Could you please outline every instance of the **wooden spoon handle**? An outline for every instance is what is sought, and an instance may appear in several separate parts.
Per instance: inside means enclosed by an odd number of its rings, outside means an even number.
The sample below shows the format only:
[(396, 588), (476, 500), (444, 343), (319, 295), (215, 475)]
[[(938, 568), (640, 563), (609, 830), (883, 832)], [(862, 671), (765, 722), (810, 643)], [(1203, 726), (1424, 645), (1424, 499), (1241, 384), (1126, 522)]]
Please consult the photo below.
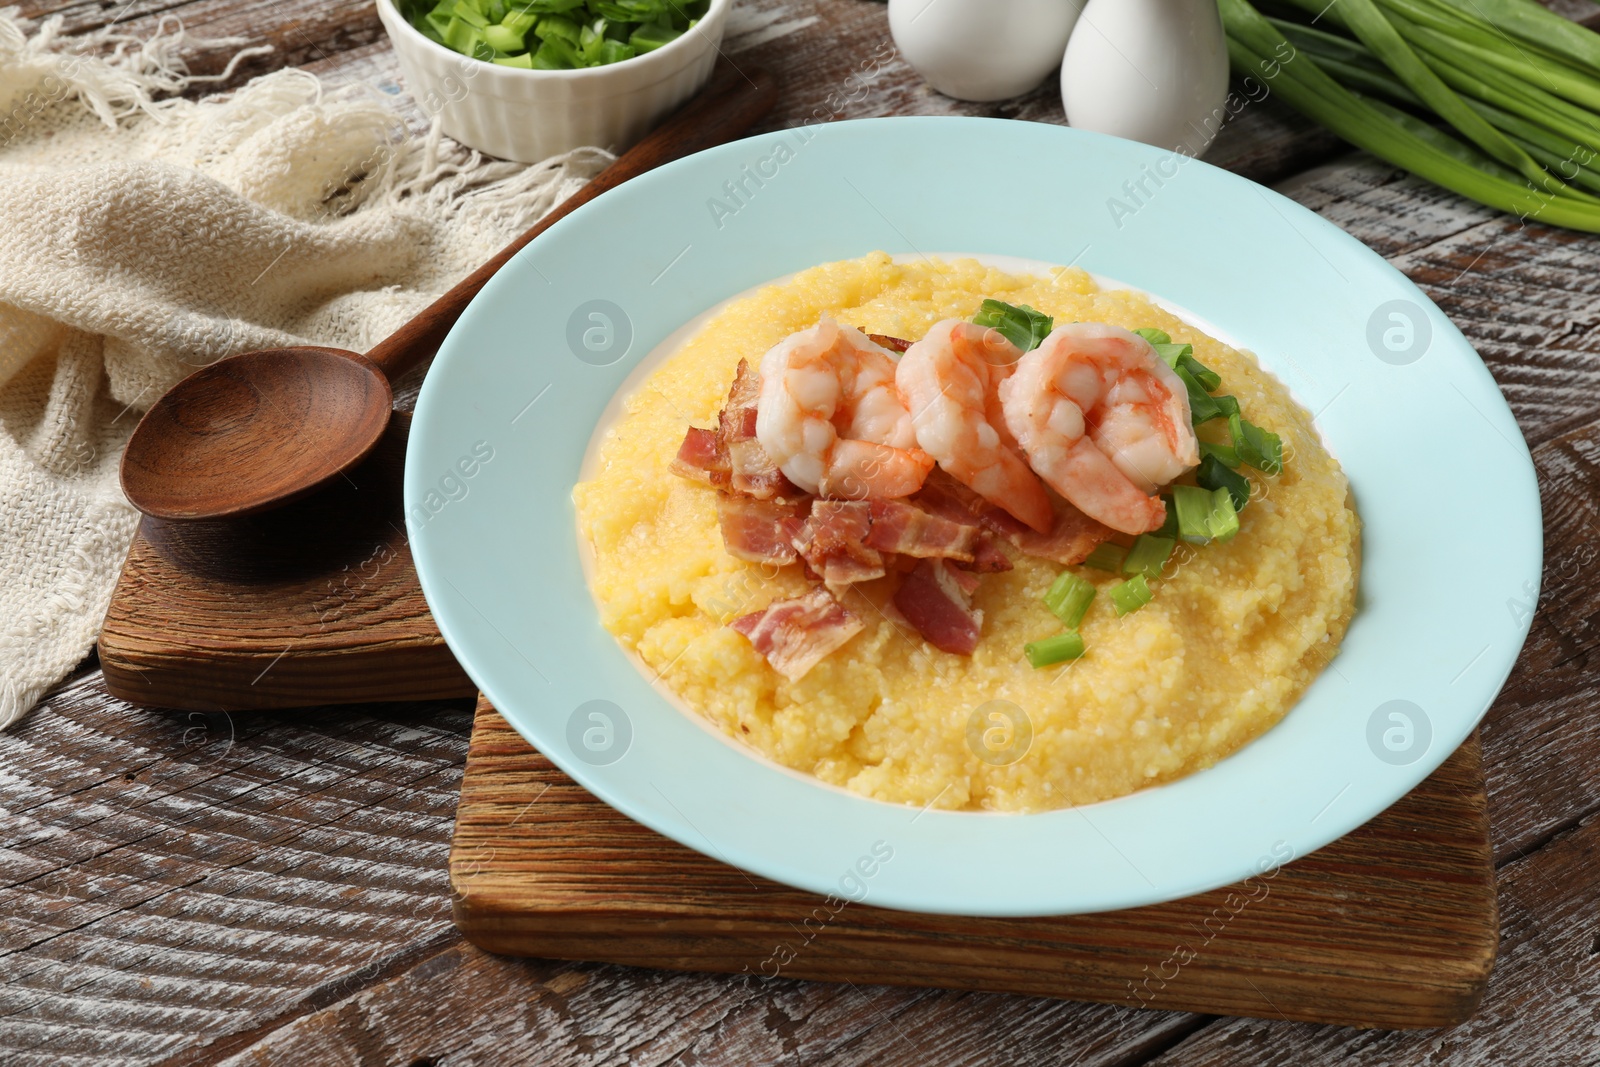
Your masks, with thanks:
[(720, 60), (708, 85), (670, 118), (489, 261), (435, 301), (404, 326), (365, 354), (392, 380), (437, 351), (446, 334), (481, 288), (512, 256), (567, 214), (608, 190), (659, 165), (736, 138), (770, 110), (778, 95), (777, 79), (763, 69), (748, 65), (740, 72), (726, 60)]

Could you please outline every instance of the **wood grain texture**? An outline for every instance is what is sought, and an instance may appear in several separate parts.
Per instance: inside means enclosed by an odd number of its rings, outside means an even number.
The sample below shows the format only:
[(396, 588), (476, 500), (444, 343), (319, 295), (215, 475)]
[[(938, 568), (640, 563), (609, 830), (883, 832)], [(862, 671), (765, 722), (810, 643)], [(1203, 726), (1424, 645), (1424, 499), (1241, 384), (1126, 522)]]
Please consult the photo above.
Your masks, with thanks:
[(979, 919), (911, 914), (818, 896), (755, 878), (650, 831), (596, 800), (531, 747), (480, 696), (449, 862), (456, 923), (469, 940), (491, 952), (752, 975), (999, 991), (1235, 1015), (1275, 1016), (1361, 1026), (1430, 1027), (1458, 1024), (1475, 1010), (1492, 967), (1498, 933), (1479, 744), (1473, 737), (1422, 786), (1362, 829), (1284, 868), (1288, 854), (1263, 856), (1261, 878), (1160, 906), (1097, 915), (1036, 919)]
[(265, 514), (215, 522), (165, 522), (145, 517), (126, 560), (97, 645), (109, 690), (124, 699), (173, 708), (232, 711), (326, 703), (460, 697), (474, 690), (442, 640), (418, 585), (403, 520), (400, 484), (410, 416), (396, 414), (374, 454), (345, 478), (309, 498)]
[(1420, 1033), (1360, 1032), (1337, 1028), (1221, 1020), (1151, 1061), (1149, 1067), (1299, 1067), (1304, 1064), (1381, 1064), (1385, 1067), (1433, 1067), (1437, 1065), (1526, 1065), (1530, 1067), (1593, 1067), (1600, 1059), (1600, 886), (1600, 821), (1591, 819), (1530, 857), (1504, 867), (1499, 878), (1502, 913), (1501, 955), (1482, 1012), (1470, 1021), (1452, 1030)]
[(15, 730), (0, 735), (0, 836), (0, 1060), (10, 1065), (62, 1062), (146, 1062), (279, 1017), (332, 1002), (375, 977), (386, 961), (451, 938), (444, 863), (469, 706), (461, 703), (370, 707), (358, 713), (304, 712), (270, 719), (143, 711), (108, 697), (94, 674), (54, 695)]

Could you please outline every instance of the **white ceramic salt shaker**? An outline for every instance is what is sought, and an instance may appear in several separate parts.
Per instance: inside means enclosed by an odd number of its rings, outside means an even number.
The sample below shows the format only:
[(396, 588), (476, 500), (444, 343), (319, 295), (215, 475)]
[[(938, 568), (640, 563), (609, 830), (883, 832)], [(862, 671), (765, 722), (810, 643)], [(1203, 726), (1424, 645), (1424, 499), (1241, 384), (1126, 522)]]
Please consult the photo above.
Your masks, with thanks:
[(1084, 0), (888, 0), (890, 30), (901, 56), (937, 91), (960, 100), (984, 102), (1015, 97), (1036, 87), (1059, 63)]
[(1103, 132), (1199, 157), (1209, 145), (1225, 116), (1229, 63), (1217, 0), (1089, 0), (1066, 48), (1061, 75), (1063, 101), (1068, 121), (1074, 127)]

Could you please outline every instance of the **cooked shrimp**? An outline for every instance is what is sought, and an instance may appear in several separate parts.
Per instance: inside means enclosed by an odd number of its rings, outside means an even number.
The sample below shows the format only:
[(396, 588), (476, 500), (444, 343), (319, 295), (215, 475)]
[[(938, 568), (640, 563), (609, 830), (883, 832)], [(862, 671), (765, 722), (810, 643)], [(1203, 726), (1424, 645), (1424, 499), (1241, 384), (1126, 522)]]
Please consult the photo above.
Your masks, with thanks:
[(910, 417), (894, 388), (895, 364), (889, 353), (859, 331), (824, 317), (816, 326), (796, 332), (768, 351), (761, 361), (761, 389), (756, 422), (756, 439), (791, 482), (809, 492), (835, 498), (903, 497), (919, 489), (934, 461), (917, 447)]
[(1054, 512), (1043, 484), (1017, 452), (1001, 422), (994, 389), (1011, 374), (1021, 352), (999, 332), (957, 319), (941, 320), (903, 354), (894, 379), (905, 406), (911, 411), (917, 444), (951, 476), (1035, 530), (1048, 534), (1054, 523)]
[(1005, 420), (1036, 472), (1061, 495), (1092, 518), (1123, 533), (1137, 534), (1161, 527), (1166, 509), (1154, 492), (1199, 461), (1185, 385), (1143, 338), (1119, 327), (1095, 323), (1076, 323), (1056, 328), (1039, 347), (1023, 356), (999, 390)]

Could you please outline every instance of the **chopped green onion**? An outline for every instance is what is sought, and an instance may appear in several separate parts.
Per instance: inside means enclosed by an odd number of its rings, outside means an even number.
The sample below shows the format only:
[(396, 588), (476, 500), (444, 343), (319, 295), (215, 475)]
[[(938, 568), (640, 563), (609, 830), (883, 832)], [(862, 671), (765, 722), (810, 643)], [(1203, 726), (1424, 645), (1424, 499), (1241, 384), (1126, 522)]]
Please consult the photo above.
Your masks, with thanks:
[(1132, 332), (1144, 338), (1153, 346), (1165, 345), (1171, 343), (1170, 335), (1160, 329), (1147, 327), (1135, 329)]
[(1138, 536), (1128, 551), (1121, 570), (1124, 575), (1144, 575), (1150, 577), (1159, 577), (1165, 564), (1174, 550), (1176, 542), (1173, 538), (1146, 533)]
[(1126, 549), (1119, 545), (1108, 541), (1097, 546), (1090, 555), (1083, 560), (1083, 565), (1114, 573), (1119, 573), (1126, 554)]
[(1196, 473), (1196, 480), (1199, 485), (1210, 490), (1226, 489), (1236, 510), (1243, 509), (1249, 498), (1250, 492), (1249, 482), (1241, 475), (1224, 464), (1213, 455), (1204, 455)]
[(524, 11), (510, 11), (501, 21), (502, 25), (516, 32), (525, 36), (529, 31), (533, 30), (538, 20), (538, 15)]
[(1038, 311), (1027, 305), (1012, 305), (995, 299), (984, 299), (972, 321), (976, 325), (996, 329), (1021, 351), (1027, 352), (1037, 347), (1053, 329), (1053, 318)]
[(539, 19), (534, 32), (541, 40), (548, 41), (554, 37), (572, 44), (578, 44), (581, 33), (581, 26), (571, 19), (556, 15), (548, 15)]
[(1085, 651), (1085, 643), (1078, 631), (1068, 631), (1039, 641), (1026, 643), (1024, 647), (1025, 656), (1035, 669), (1081, 657)]
[(1191, 358), (1193, 347), (1190, 343), (1181, 344), (1165, 343), (1152, 345), (1158, 356), (1171, 368), (1175, 369), (1185, 358)]
[(1145, 575), (1141, 573), (1112, 587), (1108, 592), (1119, 617), (1134, 611), (1148, 603), (1154, 596), (1149, 587)]
[(1239, 529), (1239, 519), (1231, 492), (1228, 488), (1218, 488), (1212, 494), (1212, 505), (1208, 520), (1212, 539), (1219, 542), (1227, 542), (1237, 534)]
[(1173, 502), (1177, 517), (1179, 537), (1188, 543), (1203, 544), (1212, 539), (1211, 515), (1212, 511), (1212, 490), (1193, 486), (1174, 486), (1173, 491)]
[(458, 3), (453, 8), (454, 17), (463, 21), (477, 28), (482, 29), (490, 24), (489, 18), (472, 3)]
[(669, 43), (681, 35), (682, 31), (656, 23), (642, 25), (631, 34), (628, 43), (640, 53), (652, 51)]
[(1230, 468), (1237, 468), (1241, 462), (1236, 448), (1230, 444), (1222, 444), (1204, 441), (1198, 441), (1198, 448), (1202, 460), (1208, 457), (1214, 457), (1219, 462)]
[(1096, 586), (1069, 571), (1063, 571), (1054, 581), (1043, 597), (1044, 604), (1062, 623), (1068, 630), (1075, 630), (1080, 624), (1096, 594)]
[(1223, 417), (1231, 417), (1240, 413), (1240, 406), (1236, 398), (1231, 395), (1225, 394), (1211, 397)]
[(557, 70), (586, 68), (620, 62), (678, 39), (708, 13), (711, 0), (391, 0), (404, 18), (430, 39), (470, 57), (520, 69)]
[(1201, 364), (1192, 357), (1192, 345), (1186, 345), (1182, 347), (1190, 351), (1180, 353), (1176, 360), (1176, 366), (1181, 367), (1187, 371), (1202, 388), (1210, 393), (1220, 387), (1221, 381), (1220, 375)]
[(1229, 425), (1233, 443), (1241, 461), (1265, 473), (1275, 475), (1281, 473), (1283, 466), (1282, 443), (1280, 435), (1262, 429), (1244, 420), (1236, 413), (1229, 417)]
[(1180, 365), (1174, 368), (1174, 372), (1183, 382), (1187, 390), (1192, 423), (1197, 426), (1213, 419), (1223, 417), (1223, 411), (1216, 401), (1199, 383), (1187, 369)]
[(497, 51), (504, 53), (524, 52), (524, 35), (504, 25), (490, 25), (483, 30), (483, 36), (486, 43)]
[(1175, 538), (1179, 535), (1176, 511), (1172, 494), (1163, 494), (1161, 498), (1165, 507), (1165, 518), (1161, 527), (1154, 532), (1157, 536), (1171, 538)]

